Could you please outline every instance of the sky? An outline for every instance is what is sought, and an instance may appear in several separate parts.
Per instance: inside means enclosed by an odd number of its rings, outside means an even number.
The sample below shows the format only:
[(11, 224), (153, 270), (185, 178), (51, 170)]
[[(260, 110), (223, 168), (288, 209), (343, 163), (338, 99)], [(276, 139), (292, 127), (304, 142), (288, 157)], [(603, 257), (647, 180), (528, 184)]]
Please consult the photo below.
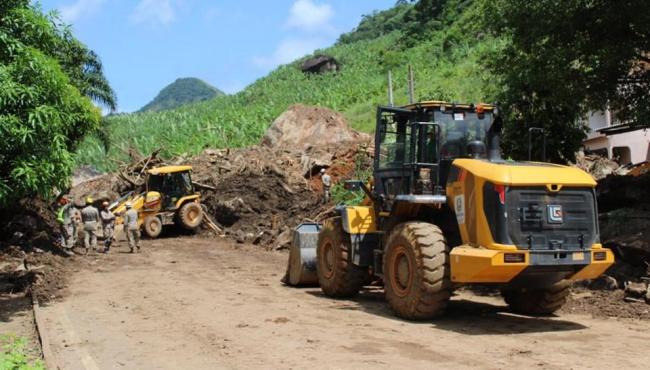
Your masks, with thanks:
[(362, 16), (373, 11), (390, 8), (396, 0), (200, 0), (39, 0), (45, 11), (57, 10), (64, 22), (71, 25), (75, 36), (101, 57), (106, 75), (118, 96), (119, 112), (131, 112), (137, 110), (153, 99), (162, 88), (180, 77), (198, 77), (227, 93), (235, 93), (280, 65), (288, 63), (317, 49), (332, 45), (341, 33), (350, 31), (358, 24)]

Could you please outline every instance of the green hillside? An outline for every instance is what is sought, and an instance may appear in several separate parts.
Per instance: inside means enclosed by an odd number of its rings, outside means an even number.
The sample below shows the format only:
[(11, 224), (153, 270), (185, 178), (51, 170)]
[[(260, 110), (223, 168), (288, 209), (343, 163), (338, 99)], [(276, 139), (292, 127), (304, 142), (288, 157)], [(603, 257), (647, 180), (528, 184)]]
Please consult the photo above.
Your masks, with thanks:
[[(305, 75), (298, 69), (300, 60), (280, 67), (235, 95), (222, 96), (203, 102), (161, 112), (148, 112), (110, 117), (110, 139), (112, 146), (107, 154), (98, 138), (90, 137), (79, 147), (77, 160), (79, 164), (91, 164), (105, 170), (114, 168), (116, 160), (124, 159), (130, 146), (146, 154), (162, 146), (164, 155), (196, 154), (206, 147), (232, 147), (256, 144), (272, 121), (290, 105), (300, 103), (323, 106), (343, 112), (354, 128), (365, 131), (373, 131), (376, 106), (387, 102), (386, 77), (388, 69), (393, 71), (396, 104), (407, 103), (407, 66), (412, 65), (415, 71), (417, 99), (435, 98), (456, 101), (485, 101), (493, 95), (491, 78), (477, 65), (483, 53), (498, 46), (497, 42), (485, 37), (476, 25), (480, 13), (468, 0), (447, 0), (443, 10), (432, 7), (434, 14), (423, 16), (411, 3), (401, 2), (395, 8), (367, 16), (355, 31), (344, 35), (334, 46), (314, 52), (334, 56), (342, 65), (340, 72), (321, 75)], [(420, 22), (431, 22), (433, 18), (438, 24), (422, 26)]]
[(225, 95), (222, 91), (197, 78), (180, 78), (162, 89), (154, 99), (146, 105), (140, 109), (140, 112), (154, 112), (173, 109), (188, 104), (208, 100), (217, 96)]

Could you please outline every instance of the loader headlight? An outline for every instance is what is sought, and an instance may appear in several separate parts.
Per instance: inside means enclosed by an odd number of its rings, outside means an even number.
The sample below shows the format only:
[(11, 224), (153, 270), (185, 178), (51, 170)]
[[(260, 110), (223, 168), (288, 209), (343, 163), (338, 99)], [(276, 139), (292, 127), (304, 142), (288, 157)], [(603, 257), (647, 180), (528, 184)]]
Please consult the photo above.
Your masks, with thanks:
[(523, 253), (505, 253), (504, 256), (504, 262), (507, 263), (521, 263), (525, 262), (525, 254)]
[(607, 259), (607, 253), (603, 251), (598, 251), (600, 252), (594, 252), (593, 257), (595, 261), (603, 261)]

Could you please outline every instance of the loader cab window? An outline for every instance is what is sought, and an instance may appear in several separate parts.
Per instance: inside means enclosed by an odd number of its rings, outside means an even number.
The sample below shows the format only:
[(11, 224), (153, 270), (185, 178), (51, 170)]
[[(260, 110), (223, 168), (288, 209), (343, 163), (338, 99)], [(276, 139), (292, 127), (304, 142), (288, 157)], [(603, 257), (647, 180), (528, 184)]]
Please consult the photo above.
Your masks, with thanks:
[(162, 192), (163, 186), (163, 180), (164, 176), (158, 175), (149, 175), (147, 185), (147, 191), (151, 191)]
[(440, 139), (441, 150), (440, 152), (441, 160), (468, 157), (469, 155), (467, 147), (470, 142), (475, 141), (480, 141), (487, 144), (487, 131), (492, 120), (492, 113), (487, 112), (479, 116), (475, 113), (471, 112), (446, 112), (436, 111), (433, 115), (433, 121), (439, 124), (441, 132)]
[(402, 166), (407, 160), (410, 150), (410, 128), (407, 123), (407, 118), (394, 115), (382, 117), (382, 123), (380, 127), (380, 141), (379, 164), (379, 168), (397, 168)]

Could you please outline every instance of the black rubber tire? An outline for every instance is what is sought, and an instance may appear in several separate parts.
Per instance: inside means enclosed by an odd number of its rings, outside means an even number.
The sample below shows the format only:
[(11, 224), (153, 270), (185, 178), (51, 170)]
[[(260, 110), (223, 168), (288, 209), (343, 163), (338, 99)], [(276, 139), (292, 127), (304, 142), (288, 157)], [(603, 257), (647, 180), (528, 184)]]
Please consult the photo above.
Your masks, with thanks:
[(390, 306), (397, 316), (410, 320), (424, 320), (436, 317), (444, 313), (451, 295), (452, 284), (450, 276), (449, 249), (442, 231), (438, 226), (424, 222), (408, 222), (397, 225), (391, 232), (385, 248), (383, 269), (386, 298)]
[(512, 311), (516, 313), (539, 316), (551, 315), (564, 305), (570, 292), (570, 283), (567, 281), (561, 281), (548, 288), (540, 289), (522, 289), (506, 290), (502, 291), (502, 295)]
[(203, 211), (200, 204), (195, 202), (188, 202), (181, 206), (180, 210), (178, 212), (178, 219), (182, 227), (189, 230), (193, 230), (199, 227), (203, 221)]
[(143, 224), (143, 228), (146, 236), (153, 239), (158, 237), (161, 234), (163, 226), (162, 222), (159, 217), (155, 216), (149, 216), (144, 220)]
[(336, 217), (325, 220), (318, 237), (317, 254), (317, 274), (320, 287), (326, 296), (337, 298), (347, 298), (355, 296), (364, 284), (368, 271), (352, 264), (350, 259), (351, 255), (351, 241), (349, 236), (343, 229), (340, 217)]

